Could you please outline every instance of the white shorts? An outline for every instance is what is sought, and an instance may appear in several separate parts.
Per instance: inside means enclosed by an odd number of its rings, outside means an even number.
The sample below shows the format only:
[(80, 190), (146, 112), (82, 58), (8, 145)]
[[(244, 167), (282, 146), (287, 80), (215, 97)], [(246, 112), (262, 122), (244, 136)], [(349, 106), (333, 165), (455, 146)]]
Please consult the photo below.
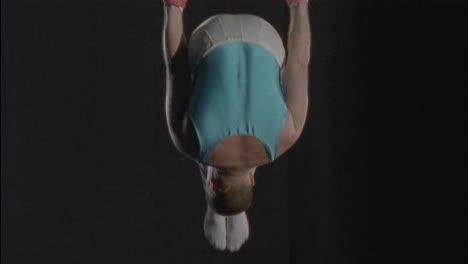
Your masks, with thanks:
[(257, 44), (261, 46), (272, 53), (281, 68), (285, 55), (285, 49), (281, 37), (271, 24), (260, 17), (248, 14), (221, 14), (210, 17), (199, 25), (192, 33), (188, 44), (188, 48), (190, 67), (193, 73), (196, 68), (198, 62), (212, 50), (223, 43), (233, 41), (243, 41)]

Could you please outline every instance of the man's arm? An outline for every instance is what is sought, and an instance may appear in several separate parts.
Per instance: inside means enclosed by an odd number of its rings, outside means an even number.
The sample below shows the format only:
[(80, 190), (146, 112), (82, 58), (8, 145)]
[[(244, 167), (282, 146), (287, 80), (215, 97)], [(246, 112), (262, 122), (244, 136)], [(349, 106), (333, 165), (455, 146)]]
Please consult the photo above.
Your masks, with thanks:
[(299, 137), (304, 128), (307, 115), (308, 105), (308, 78), (311, 41), (311, 37), (308, 6), (308, 1), (304, 0), (299, 2), (295, 3), (290, 6), (290, 23), (288, 32), (287, 49), (287, 55), (286, 62), (281, 72), (281, 79), (286, 89), (286, 100), (289, 111), (291, 114), (294, 126), (294, 131), (290, 140), (292, 145)]
[(184, 35), (183, 24), (183, 8), (170, 4), (163, 0), (165, 15), (163, 33), (163, 50), (166, 69), (166, 98), (165, 105), (166, 119), (171, 139), (178, 150), (191, 158), (195, 152), (194, 145), (187, 136), (187, 130), (190, 124), (187, 114), (186, 115), (191, 93), (190, 83), (191, 85), (188, 57), (187, 42)]

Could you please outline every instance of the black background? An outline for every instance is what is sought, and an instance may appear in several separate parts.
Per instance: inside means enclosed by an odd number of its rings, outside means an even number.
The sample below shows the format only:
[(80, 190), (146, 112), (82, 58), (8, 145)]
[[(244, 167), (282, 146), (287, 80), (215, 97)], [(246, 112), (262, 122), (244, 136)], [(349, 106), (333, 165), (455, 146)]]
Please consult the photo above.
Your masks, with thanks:
[[(248, 212), (251, 226), (250, 238), (238, 254), (214, 251), (203, 236), (202, 223), (205, 208), (200, 178), (195, 165), (178, 153), (171, 143), (166, 126), (164, 112), (164, 67), (161, 44), (163, 12), (160, 0), (132, 0), (4, 1), (2, 9), (2, 263), (315, 263), (466, 263), (466, 73), (466, 1), (370, 1), (313, 0), (310, 6), (313, 38), (310, 74), (310, 105), (307, 125), (298, 143), (276, 162), (258, 169), (254, 204)], [(289, 10), (282, 0), (189, 0), (185, 15), (186, 32), (190, 32), (207, 17), (221, 13), (248, 13), (261, 16), (271, 23), (286, 41)]]

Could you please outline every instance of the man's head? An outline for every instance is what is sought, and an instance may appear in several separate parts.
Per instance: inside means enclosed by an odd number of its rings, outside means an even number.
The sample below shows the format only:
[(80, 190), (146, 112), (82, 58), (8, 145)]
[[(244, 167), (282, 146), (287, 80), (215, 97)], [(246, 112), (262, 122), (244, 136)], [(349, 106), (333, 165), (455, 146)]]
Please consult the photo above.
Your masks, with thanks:
[(250, 207), (252, 201), (253, 195), (254, 178), (255, 168), (241, 169), (234, 169), (230, 168), (221, 169), (208, 166), (206, 169), (206, 182), (205, 190), (207, 203), (213, 210), (219, 214), (227, 216), (230, 215), (235, 215), (245, 211)]

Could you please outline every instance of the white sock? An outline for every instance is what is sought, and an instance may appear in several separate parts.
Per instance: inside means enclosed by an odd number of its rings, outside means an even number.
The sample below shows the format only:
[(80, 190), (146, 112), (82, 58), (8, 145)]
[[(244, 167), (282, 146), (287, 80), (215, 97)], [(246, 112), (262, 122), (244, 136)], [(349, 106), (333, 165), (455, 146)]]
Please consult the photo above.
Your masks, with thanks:
[(248, 238), (249, 236), (249, 226), (247, 216), (245, 212), (234, 216), (230, 216), (226, 217), (226, 246), (229, 251), (233, 252), (238, 251)]
[(204, 232), (205, 236), (213, 247), (220, 250), (224, 250), (226, 247), (226, 217), (221, 215), (216, 214), (207, 204), (207, 209), (204, 220)]

